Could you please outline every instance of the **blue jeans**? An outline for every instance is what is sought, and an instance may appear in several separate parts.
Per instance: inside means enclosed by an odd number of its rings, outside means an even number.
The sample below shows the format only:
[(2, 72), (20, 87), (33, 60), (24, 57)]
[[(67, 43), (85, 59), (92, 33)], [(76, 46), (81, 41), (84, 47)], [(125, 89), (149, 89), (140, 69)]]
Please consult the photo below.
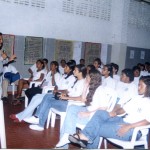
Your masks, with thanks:
[(99, 137), (112, 138), (116, 139), (129, 141), (131, 138), (133, 131), (133, 129), (129, 130), (125, 135), (121, 137), (117, 135), (117, 132), (120, 127), (121, 124), (128, 124), (123, 121), (123, 118), (119, 117), (114, 117), (110, 118), (108, 111), (98, 110), (93, 116), (89, 122), (88, 122), (86, 126), (81, 132), (90, 140), (87, 142), (91, 144), (88, 144), (87, 148), (97, 148), (99, 143)]
[(46, 121), (48, 117), (48, 115), (50, 108), (54, 108), (62, 112), (65, 112), (67, 108), (68, 102), (69, 101), (57, 100), (55, 99), (53, 94), (46, 94), (43, 99), (42, 102), (36, 112), (35, 116), (39, 117), (39, 126), (44, 127)]

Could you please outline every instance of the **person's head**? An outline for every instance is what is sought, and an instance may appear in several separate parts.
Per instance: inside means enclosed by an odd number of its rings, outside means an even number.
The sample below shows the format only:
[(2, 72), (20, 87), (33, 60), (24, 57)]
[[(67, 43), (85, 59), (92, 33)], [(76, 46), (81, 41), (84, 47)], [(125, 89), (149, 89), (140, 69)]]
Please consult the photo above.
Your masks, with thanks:
[(140, 75), (140, 71), (141, 73), (140, 67), (136, 66), (135, 65), (132, 69), (133, 71), (134, 77), (139, 77)]
[(67, 62), (65, 66), (64, 71), (65, 74), (69, 74), (70, 72), (72, 75), (75, 67), (75, 63), (70, 61), (68, 62)]
[(85, 59), (81, 58), (83, 59), (80, 59), (80, 64), (85, 65)]
[(144, 95), (144, 97), (149, 97), (150, 99), (150, 76), (141, 76), (139, 80), (138, 91), (138, 92), (140, 95)]
[(129, 68), (122, 70), (121, 77), (120, 76), (120, 81), (121, 81), (125, 83), (130, 83), (134, 80), (134, 76), (133, 71), (132, 69), (127, 69)]
[(59, 72), (59, 65), (57, 61), (52, 61), (50, 64), (50, 70), (53, 71)]
[(44, 58), (43, 57), (43, 61), (45, 65), (45, 67), (48, 63), (48, 59)]
[(140, 67), (140, 70), (143, 71), (145, 70), (145, 68), (144, 64), (138, 63), (137, 66)]
[(102, 81), (101, 77), (101, 73), (96, 69), (92, 69), (89, 71), (89, 75), (88, 73), (86, 78), (88, 82), (89, 80), (89, 92), (86, 98), (87, 99), (86, 104), (87, 105), (89, 105), (92, 100), (94, 94), (98, 86), (99, 87), (100, 86)]
[(91, 64), (90, 63), (87, 67), (87, 74), (89, 74), (89, 71), (96, 68), (95, 67), (95, 66)]
[(95, 58), (97, 59), (94, 59), (93, 65), (94, 65), (97, 70), (101, 65), (101, 59), (99, 58)]
[(73, 63), (75, 67), (76, 64), (76, 61), (72, 59), (67, 62), (69, 62)]
[(64, 68), (66, 64), (66, 62), (63, 58), (60, 62), (60, 65)]
[(113, 77), (113, 68), (111, 64), (108, 64), (104, 65), (104, 66), (102, 70), (102, 73), (101, 74), (106, 78), (110, 76), (111, 77)]
[(44, 63), (43, 59), (38, 59), (36, 62), (36, 66), (38, 70), (40, 70), (44, 69), (45, 66)]
[(3, 39), (1, 31), (0, 33), (0, 51), (2, 49), (3, 45)]
[(150, 62), (149, 64), (149, 62), (145, 62), (145, 70), (148, 71), (149, 69)]
[(119, 66), (117, 64), (113, 63), (111, 63), (111, 64), (113, 68), (113, 75), (117, 74), (119, 69)]
[(79, 64), (77, 66), (76, 64), (74, 71), (73, 70), (74, 76), (78, 78), (79, 77), (85, 78), (87, 73), (87, 71), (85, 65)]

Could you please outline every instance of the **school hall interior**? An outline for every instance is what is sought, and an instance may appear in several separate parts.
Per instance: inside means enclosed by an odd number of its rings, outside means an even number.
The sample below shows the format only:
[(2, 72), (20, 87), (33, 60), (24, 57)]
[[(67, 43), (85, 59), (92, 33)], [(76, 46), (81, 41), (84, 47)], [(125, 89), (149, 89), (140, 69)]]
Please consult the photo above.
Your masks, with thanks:
[[(9, 57), (13, 54), (15, 54), (17, 58), (13, 64), (19, 72), (22, 78), (28, 78), (29, 74), (28, 70), (34, 63), (35, 65), (37, 59), (42, 58), (48, 59), (48, 67), (50, 67), (50, 62), (56, 60), (59, 64), (62, 58), (67, 61), (74, 59), (78, 65), (81, 58), (85, 59), (85, 64), (87, 65), (92, 63), (95, 58), (100, 58), (103, 64), (115, 63), (119, 65), (119, 69), (118, 74), (120, 75), (122, 70), (125, 68), (132, 68), (139, 63), (144, 64), (146, 62), (150, 62), (150, 0), (0, 0), (0, 19), (1, 17), (0, 26), (0, 31), (3, 35), (3, 47), (2, 51), (6, 51)], [(24, 122), (20, 123), (15, 123), (8, 117), (12, 114), (18, 113), (25, 109), (25, 100), (23, 99), (20, 105), (12, 105), (17, 90), (17, 86), (8, 85), (8, 101), (0, 101), (0, 117), (3, 125), (0, 137), (1, 141), (0, 148), (15, 149), (28, 149), (32, 148), (39, 149), (55, 148), (55, 147), (59, 140), (60, 132), (60, 116), (56, 115), (56, 120), (55, 127), (50, 127), (41, 132), (32, 130), (29, 128), (29, 124)], [(109, 142), (108, 141), (107, 148), (112, 149), (117, 149), (121, 147)], [(69, 144), (69, 149), (81, 149), (78, 145)], [(148, 147), (150, 147), (149, 138), (148, 134)], [(105, 148), (103, 141), (101, 148)], [(13, 87), (14, 89), (14, 95), (13, 92)]]

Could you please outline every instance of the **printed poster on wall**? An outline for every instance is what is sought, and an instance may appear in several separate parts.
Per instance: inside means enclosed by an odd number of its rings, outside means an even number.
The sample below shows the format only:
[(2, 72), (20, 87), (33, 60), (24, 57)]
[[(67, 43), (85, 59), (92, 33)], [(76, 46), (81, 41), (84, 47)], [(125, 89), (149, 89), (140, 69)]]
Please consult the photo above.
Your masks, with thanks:
[(25, 44), (24, 59), (24, 64), (26, 65), (33, 64), (35, 63), (37, 59), (43, 58), (43, 38), (41, 37), (31, 37), (29, 36), (25, 38)]
[(55, 55), (55, 60), (59, 62), (58, 63), (62, 60), (60, 59), (65, 59), (67, 61), (73, 58), (73, 42), (72, 41), (60, 40), (56, 40), (56, 44)]
[(3, 46), (2, 50), (3, 50), (8, 54), (6, 55), (10, 56), (14, 54), (14, 50), (15, 36), (14, 35), (4, 34), (3, 35)]
[(99, 43), (94, 43), (86, 42), (85, 45), (85, 61), (86, 65), (93, 64), (94, 59), (96, 58), (100, 58), (101, 50), (101, 44)]

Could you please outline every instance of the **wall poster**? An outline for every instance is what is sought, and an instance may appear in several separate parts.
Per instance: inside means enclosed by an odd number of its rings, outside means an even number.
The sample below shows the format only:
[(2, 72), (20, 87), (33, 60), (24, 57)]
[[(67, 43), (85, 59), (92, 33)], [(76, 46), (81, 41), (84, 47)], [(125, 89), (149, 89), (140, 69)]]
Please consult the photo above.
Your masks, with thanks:
[(85, 52), (84, 50), (85, 54), (85, 61), (86, 65), (93, 64), (94, 59), (96, 58), (100, 58), (101, 50), (101, 44), (99, 43), (94, 43), (86, 42), (85, 45)]
[(58, 63), (62, 60), (60, 59), (65, 59), (67, 61), (73, 58), (73, 42), (72, 41), (60, 40), (56, 40), (55, 56), (55, 60), (59, 62)]
[(4, 34), (3, 35), (3, 46), (2, 50), (3, 50), (8, 54), (6, 55), (10, 56), (14, 54), (14, 50), (15, 36), (14, 35)]
[(35, 63), (37, 59), (43, 58), (43, 38), (41, 37), (33, 37), (27, 36), (25, 39), (25, 44), (24, 59), (24, 64), (27, 65), (33, 64)]

